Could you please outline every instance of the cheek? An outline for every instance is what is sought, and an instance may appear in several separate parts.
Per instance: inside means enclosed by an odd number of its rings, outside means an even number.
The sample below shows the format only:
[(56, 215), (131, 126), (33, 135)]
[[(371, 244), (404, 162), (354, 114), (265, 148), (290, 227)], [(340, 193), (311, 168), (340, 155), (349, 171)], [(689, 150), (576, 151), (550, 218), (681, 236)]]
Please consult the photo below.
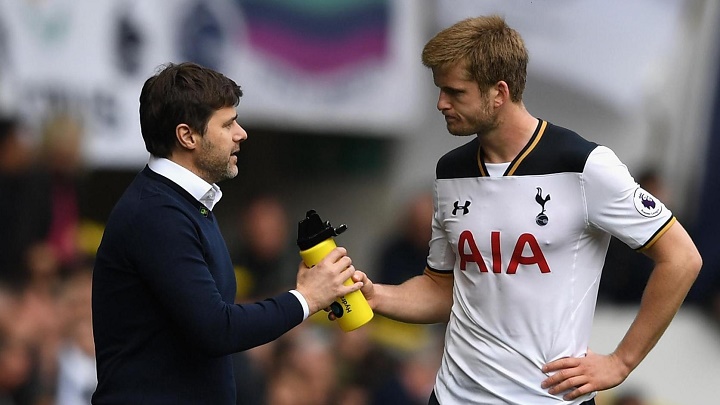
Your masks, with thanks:
[(475, 105), (466, 105), (461, 106), (457, 111), (459, 116), (465, 121), (473, 122), (477, 120), (483, 116), (483, 111)]
[(487, 103), (480, 103), (472, 106), (471, 110), (468, 111), (472, 111), (471, 115), (478, 119), (486, 119), (491, 116), (493, 111), (492, 106)]

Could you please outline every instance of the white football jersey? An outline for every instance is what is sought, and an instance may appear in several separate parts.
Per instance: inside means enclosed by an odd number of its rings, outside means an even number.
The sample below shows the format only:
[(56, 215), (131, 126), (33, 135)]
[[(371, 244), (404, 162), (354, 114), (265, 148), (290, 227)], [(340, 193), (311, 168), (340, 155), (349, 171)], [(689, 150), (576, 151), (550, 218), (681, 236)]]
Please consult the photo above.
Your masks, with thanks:
[(668, 209), (633, 180), (627, 169), (610, 149), (585, 140), (571, 131), (541, 120), (529, 143), (500, 177), (489, 177), (476, 139), (448, 153), (438, 161), (435, 187), (435, 210), (428, 265), (431, 271), (454, 274), (454, 300), (446, 334), (444, 354), (434, 389), (440, 404), (578, 404), (593, 397), (594, 392), (574, 401), (563, 401), (562, 395), (551, 395), (539, 385), (548, 376), (540, 370), (544, 364), (563, 357), (586, 355), (603, 264), (611, 234), (638, 250), (650, 245), (671, 226), (675, 219)]

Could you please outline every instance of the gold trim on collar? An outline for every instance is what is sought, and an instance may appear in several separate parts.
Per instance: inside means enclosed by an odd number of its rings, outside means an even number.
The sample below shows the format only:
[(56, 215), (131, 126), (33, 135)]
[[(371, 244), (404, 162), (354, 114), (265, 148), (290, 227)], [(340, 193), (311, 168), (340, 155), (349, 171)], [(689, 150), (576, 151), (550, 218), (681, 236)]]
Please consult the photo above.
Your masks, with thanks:
[(478, 145), (476, 157), (477, 163), (480, 173), (481, 177), (488, 177), (488, 175), (485, 170), (484, 167), (481, 154), (482, 152), (482, 148), (480, 142), (478, 142)]
[(547, 126), (547, 121), (542, 120), (541, 125), (535, 137), (522, 154), (518, 157), (517, 157), (508, 170), (505, 175), (512, 176), (518, 167), (522, 162), (537, 145), (542, 137)]

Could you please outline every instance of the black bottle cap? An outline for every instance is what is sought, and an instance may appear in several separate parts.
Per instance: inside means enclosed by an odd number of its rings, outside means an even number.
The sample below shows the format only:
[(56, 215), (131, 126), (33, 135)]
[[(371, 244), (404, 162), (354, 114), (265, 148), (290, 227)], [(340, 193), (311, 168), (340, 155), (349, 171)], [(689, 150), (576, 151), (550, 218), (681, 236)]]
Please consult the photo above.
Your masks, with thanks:
[(308, 210), (305, 218), (298, 223), (298, 233), (297, 244), (300, 250), (306, 250), (316, 245), (329, 238), (339, 235), (347, 229), (347, 225), (343, 224), (336, 228), (332, 227), (329, 221), (323, 222), (318, 214), (313, 210)]

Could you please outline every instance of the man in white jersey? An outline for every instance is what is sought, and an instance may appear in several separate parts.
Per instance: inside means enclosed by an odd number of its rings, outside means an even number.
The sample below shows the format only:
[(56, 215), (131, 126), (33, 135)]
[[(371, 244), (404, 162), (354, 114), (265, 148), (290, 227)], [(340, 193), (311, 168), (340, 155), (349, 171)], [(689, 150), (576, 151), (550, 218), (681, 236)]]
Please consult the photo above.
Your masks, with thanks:
[[(444, 352), (430, 404), (593, 404), (595, 392), (618, 386), (651, 350), (670, 323), (699, 272), (702, 261), (692, 241), (675, 217), (660, 201), (638, 185), (611, 149), (585, 140), (573, 132), (532, 116), (522, 104), (528, 54), (520, 35), (497, 16), (466, 19), (440, 32), (425, 45), (422, 57), (440, 91), (437, 107), (444, 116), (449, 133), (457, 136), (476, 136), (468, 143), (446, 154), (438, 161), (435, 185), (433, 231), (425, 273), (398, 285), (373, 284), (362, 271), (355, 273), (354, 280), (365, 282), (362, 290), (375, 312), (403, 322), (420, 323), (447, 322)], [(613, 353), (606, 355), (591, 352), (588, 346), (601, 271), (611, 234), (652, 258), (655, 265), (635, 321)]]

